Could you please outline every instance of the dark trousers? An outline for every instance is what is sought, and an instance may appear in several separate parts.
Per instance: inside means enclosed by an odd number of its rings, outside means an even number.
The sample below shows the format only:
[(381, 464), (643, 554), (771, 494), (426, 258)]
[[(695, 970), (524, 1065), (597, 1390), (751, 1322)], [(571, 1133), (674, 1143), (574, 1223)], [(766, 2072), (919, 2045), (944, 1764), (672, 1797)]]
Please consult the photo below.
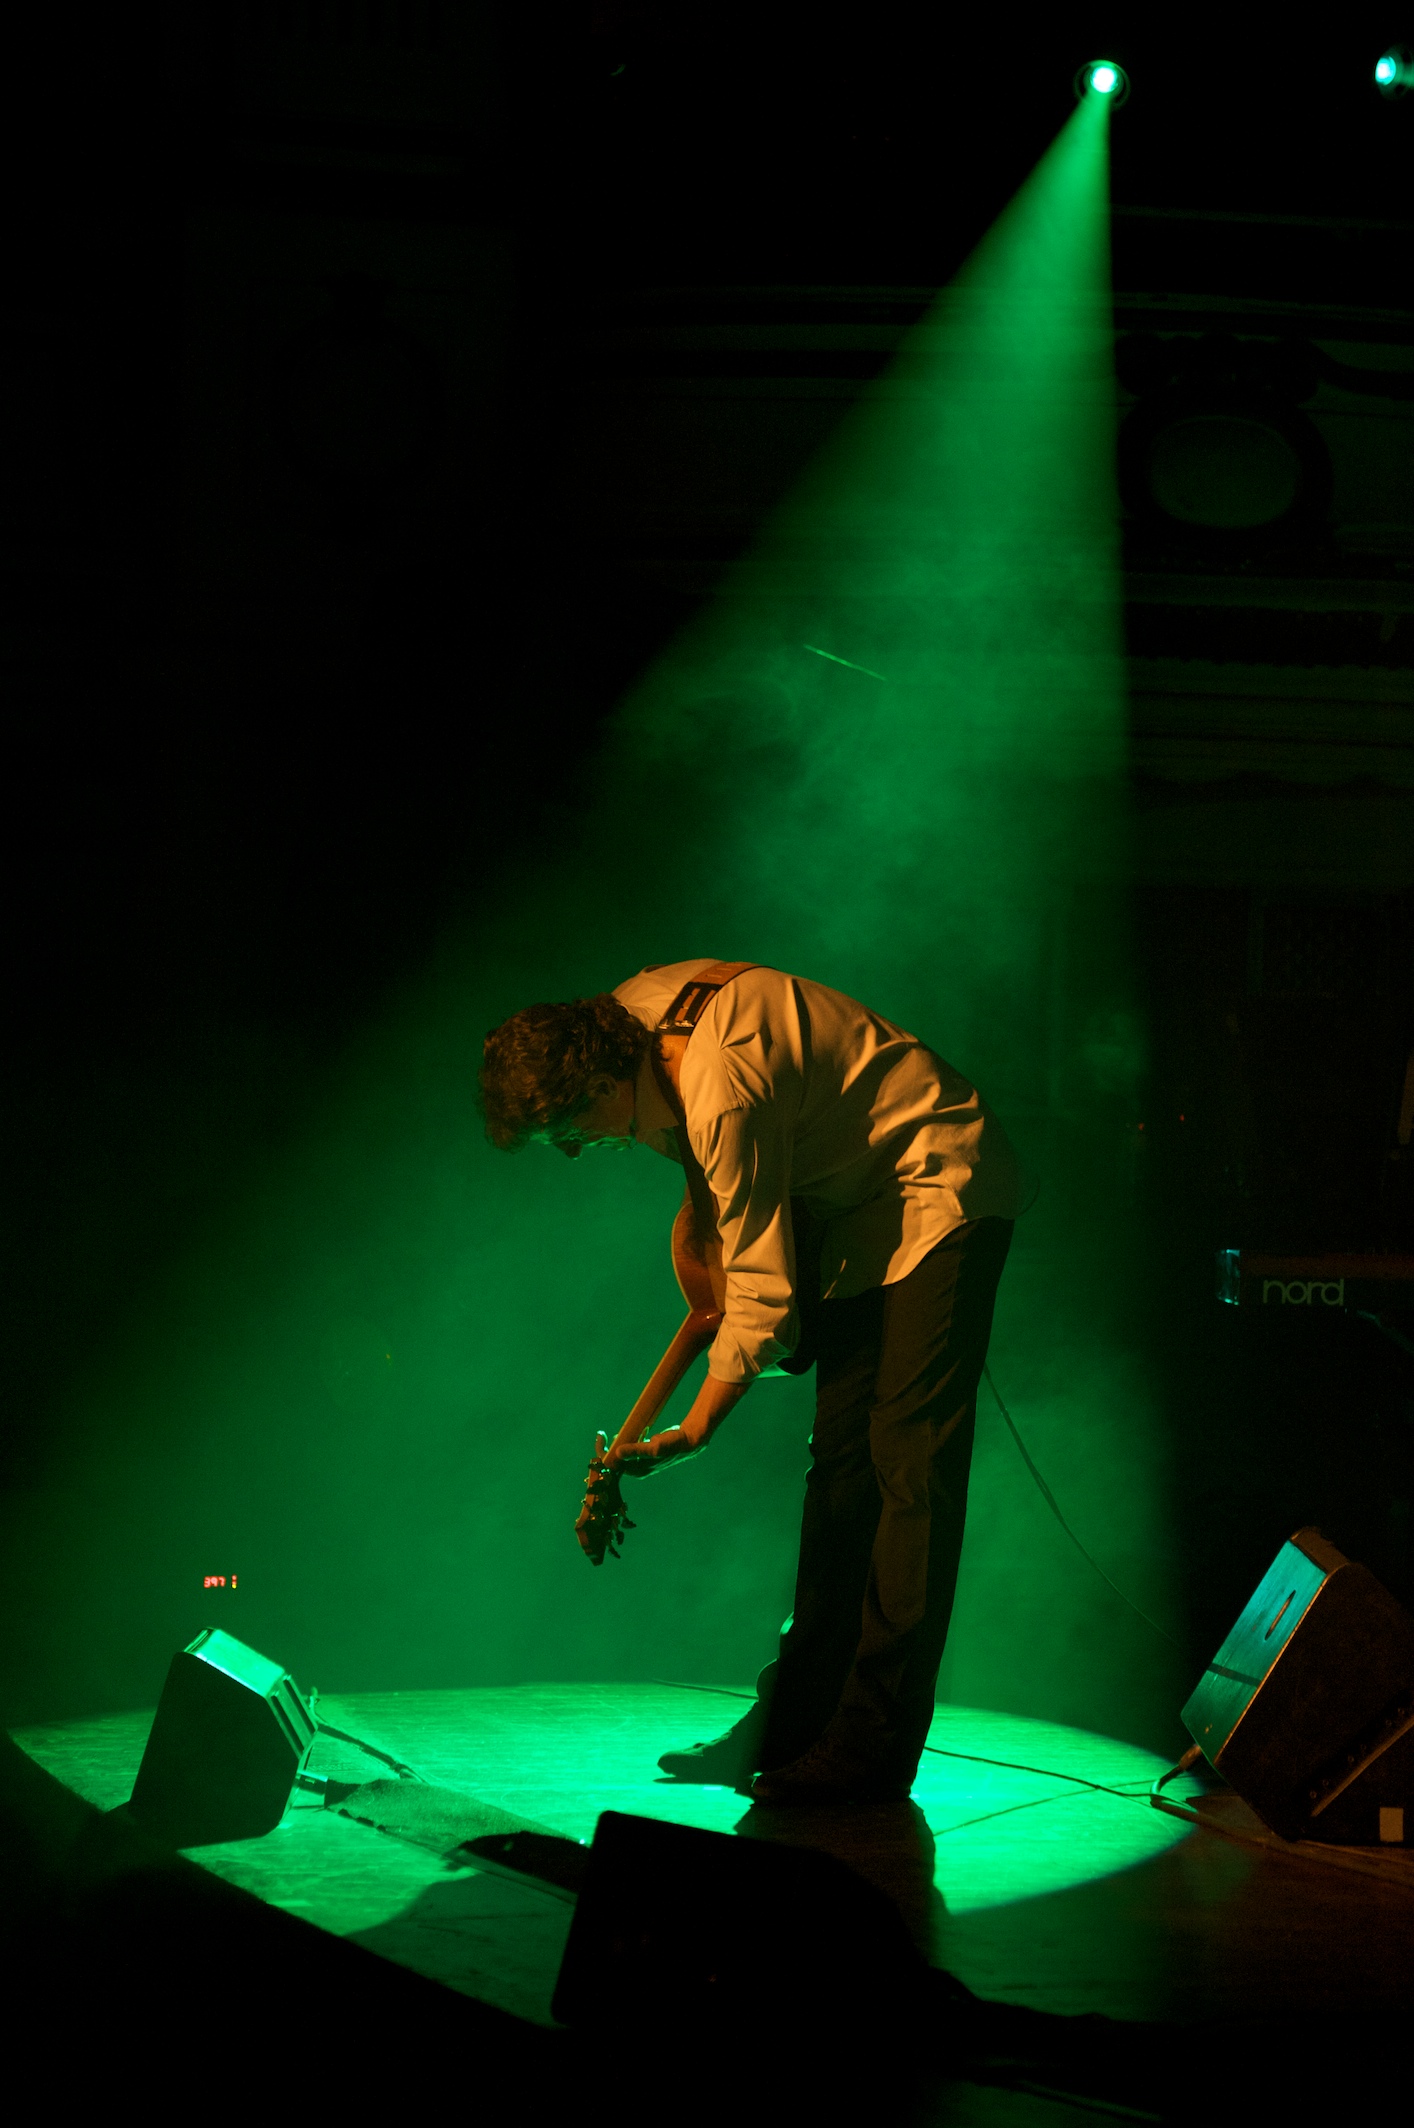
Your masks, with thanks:
[(1012, 1237), (1012, 1222), (985, 1218), (953, 1230), (902, 1281), (820, 1307), (816, 1414), (807, 1476), (794, 1613), (783, 1639), (758, 1764), (767, 1769), (787, 1764), (822, 1737), (851, 1754), (912, 1777), (933, 1716), (936, 1681), (951, 1614), (962, 1542), (978, 1388), (990, 1334), (996, 1291)]

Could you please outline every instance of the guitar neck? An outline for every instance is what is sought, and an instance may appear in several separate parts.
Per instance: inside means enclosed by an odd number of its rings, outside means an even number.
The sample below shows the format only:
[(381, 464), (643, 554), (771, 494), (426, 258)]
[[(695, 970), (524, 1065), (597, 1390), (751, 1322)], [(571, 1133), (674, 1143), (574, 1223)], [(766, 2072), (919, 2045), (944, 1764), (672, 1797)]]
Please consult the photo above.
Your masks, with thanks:
[(722, 1320), (721, 1312), (692, 1310), (685, 1318), (612, 1443), (614, 1449), (640, 1442), (659, 1416), (695, 1359), (710, 1345)]

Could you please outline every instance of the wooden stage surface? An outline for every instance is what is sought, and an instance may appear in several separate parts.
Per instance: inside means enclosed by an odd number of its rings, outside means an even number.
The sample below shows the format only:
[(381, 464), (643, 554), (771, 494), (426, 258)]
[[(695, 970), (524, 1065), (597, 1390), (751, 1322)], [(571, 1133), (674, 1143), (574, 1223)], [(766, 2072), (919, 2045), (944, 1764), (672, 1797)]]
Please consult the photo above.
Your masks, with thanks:
[[(349, 1745), (319, 1737), (310, 1770), (369, 1785), (337, 1811), (298, 1791), (279, 1828), (261, 1839), (188, 1851), (197, 1863), (268, 1902), (460, 1992), (545, 2024), (571, 1910), (564, 1900), (448, 1859), (459, 1841), (515, 1822), (589, 1841), (600, 1810), (628, 1811), (737, 1834), (818, 1844), (888, 1890), (928, 1957), (984, 1997), (1051, 2011), (1192, 2024), (1232, 2024), (1303, 2013), (1407, 2016), (1414, 1989), (1414, 1859), (1398, 1851), (1299, 1852), (1267, 1837), (1236, 1799), (1182, 1776), (1167, 1791), (1249, 1839), (1241, 1842), (1153, 1810), (1147, 1797), (1164, 1762), (1130, 1744), (1016, 1716), (940, 1706), (911, 1804), (839, 1810), (763, 1811), (729, 1789), (682, 1786), (657, 1774), (657, 1754), (727, 1726), (743, 1698), (707, 1687), (572, 1684), (322, 1698), (320, 1717), (409, 1763), (429, 1786), (424, 1796)], [(131, 1791), (151, 1711), (20, 1731), (16, 1741), (47, 1771), (102, 1810), (120, 1805)]]

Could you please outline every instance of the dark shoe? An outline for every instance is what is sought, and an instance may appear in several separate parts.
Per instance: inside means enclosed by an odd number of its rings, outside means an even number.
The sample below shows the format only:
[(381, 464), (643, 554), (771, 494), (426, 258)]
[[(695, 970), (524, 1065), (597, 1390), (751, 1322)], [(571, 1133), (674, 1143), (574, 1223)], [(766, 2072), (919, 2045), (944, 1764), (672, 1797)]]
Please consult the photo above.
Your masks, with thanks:
[(764, 1710), (758, 1702), (724, 1734), (712, 1740), (697, 1743), (679, 1750), (665, 1752), (658, 1760), (659, 1769), (672, 1778), (683, 1782), (733, 1787), (749, 1783), (764, 1732)]
[(753, 1801), (765, 1805), (786, 1807), (906, 1801), (911, 1789), (911, 1778), (846, 1754), (823, 1741), (789, 1764), (757, 1776), (750, 1789)]

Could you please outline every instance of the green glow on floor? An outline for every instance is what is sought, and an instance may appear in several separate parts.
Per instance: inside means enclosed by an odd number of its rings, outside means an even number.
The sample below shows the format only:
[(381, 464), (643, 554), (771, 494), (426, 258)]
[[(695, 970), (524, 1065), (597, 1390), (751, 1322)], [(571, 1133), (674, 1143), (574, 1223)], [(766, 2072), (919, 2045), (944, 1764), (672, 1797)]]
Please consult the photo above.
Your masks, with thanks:
[[(910, 1809), (762, 1814), (729, 1789), (680, 1787), (656, 1776), (656, 1755), (729, 1718), (739, 1700), (669, 1685), (543, 1686), (463, 1692), (357, 1695), (326, 1703), (326, 1717), (413, 1765), (425, 1779), (574, 1838), (589, 1840), (602, 1809), (626, 1811), (719, 1831), (803, 1841), (840, 1856), (894, 1896), (931, 1959), (948, 1966), (965, 1956), (967, 1916), (1049, 1897), (1144, 1866), (1187, 1837), (1187, 1825), (1148, 1807), (1147, 1788), (1165, 1762), (1131, 1745), (1051, 1724), (971, 1709), (940, 1708), (930, 1742), (955, 1756), (926, 1753)], [(479, 1998), (545, 2021), (570, 1911), (541, 1893), (448, 1865), (444, 1858), (335, 1815), (298, 1794), (280, 1827), (261, 1839), (190, 1851), (204, 1867), (277, 1906)], [(113, 1808), (130, 1792), (151, 1715), (121, 1715), (21, 1732), (17, 1740), (39, 1763), (100, 1807)], [(357, 1781), (384, 1770), (336, 1740), (319, 1739), (310, 1765)], [(1143, 1988), (1120, 2014), (1144, 2009)]]

